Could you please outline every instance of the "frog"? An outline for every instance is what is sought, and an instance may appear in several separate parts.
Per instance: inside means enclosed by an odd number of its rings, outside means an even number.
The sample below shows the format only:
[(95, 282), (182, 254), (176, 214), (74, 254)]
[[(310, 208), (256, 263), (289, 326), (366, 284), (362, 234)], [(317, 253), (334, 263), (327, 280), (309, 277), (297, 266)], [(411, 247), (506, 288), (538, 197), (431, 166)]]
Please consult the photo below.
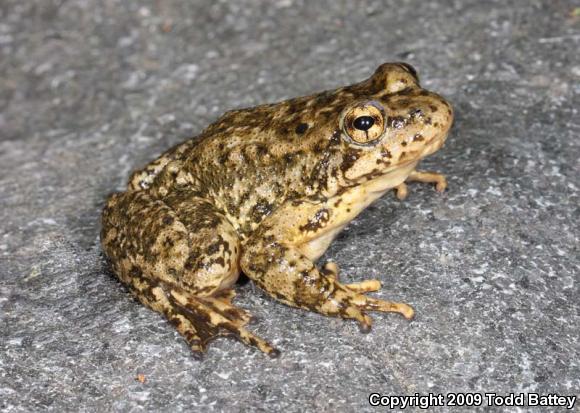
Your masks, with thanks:
[(195, 355), (202, 356), (213, 339), (223, 336), (234, 337), (272, 357), (278, 356), (281, 352), (269, 342), (250, 331), (251, 314), (233, 303), (236, 282), (242, 273), (270, 297), (284, 304), (328, 316), (354, 320), (363, 332), (369, 332), (373, 322), (369, 312), (392, 312), (413, 320), (414, 310), (409, 304), (376, 298), (369, 295), (382, 287), (381, 280), (373, 279), (352, 283), (342, 282), (338, 265), (333, 260), (319, 266), (318, 261), (339, 233), (368, 206), (392, 189), (400, 200), (408, 195), (408, 182), (434, 183), (436, 191), (443, 192), (448, 185), (444, 174), (416, 169), (420, 161), (440, 149), (446, 140), (453, 121), (453, 108), (443, 97), (421, 87), (417, 71), (409, 63), (396, 62), (381, 64), (370, 77), (355, 84), (279, 102), (228, 111), (207, 127), (197, 136), (171, 148), (154, 161), (132, 173), (125, 191), (110, 194), (101, 216), (101, 245), (113, 271), (143, 305), (164, 315), (184, 338)]

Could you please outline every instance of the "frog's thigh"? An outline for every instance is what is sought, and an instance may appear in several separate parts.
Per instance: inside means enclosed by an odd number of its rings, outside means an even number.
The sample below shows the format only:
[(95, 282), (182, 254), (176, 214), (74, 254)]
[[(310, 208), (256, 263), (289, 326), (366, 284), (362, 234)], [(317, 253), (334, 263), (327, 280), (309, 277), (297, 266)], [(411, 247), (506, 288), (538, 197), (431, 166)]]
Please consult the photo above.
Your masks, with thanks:
[(106, 252), (112, 259), (114, 270), (122, 281), (129, 286), (142, 303), (163, 314), (175, 325), (194, 351), (204, 351), (209, 340), (221, 335), (233, 335), (269, 354), (276, 355), (276, 350), (263, 340), (253, 335), (243, 327), (249, 320), (248, 314), (232, 305), (233, 291), (228, 289), (235, 281), (239, 273), (238, 261), (239, 241), (233, 228), (213, 206), (204, 200), (185, 193), (172, 195), (163, 201), (154, 199), (144, 191), (112, 195), (103, 214), (102, 242)]
[[(181, 191), (166, 197), (163, 201), (176, 216), (176, 221), (170, 230), (180, 234), (183, 229), (187, 234), (187, 252), (179, 256), (176, 268), (172, 270), (180, 283), (196, 294), (204, 296), (211, 295), (215, 292), (233, 286), (239, 275), (239, 262), (240, 243), (236, 231), (223, 215), (214, 208), (212, 204), (205, 200), (191, 195), (186, 191)], [(159, 250), (164, 251), (163, 228), (161, 228), (157, 237), (159, 245)], [(165, 216), (160, 219), (170, 224), (171, 218)], [(173, 259), (173, 251), (166, 256), (167, 261)]]

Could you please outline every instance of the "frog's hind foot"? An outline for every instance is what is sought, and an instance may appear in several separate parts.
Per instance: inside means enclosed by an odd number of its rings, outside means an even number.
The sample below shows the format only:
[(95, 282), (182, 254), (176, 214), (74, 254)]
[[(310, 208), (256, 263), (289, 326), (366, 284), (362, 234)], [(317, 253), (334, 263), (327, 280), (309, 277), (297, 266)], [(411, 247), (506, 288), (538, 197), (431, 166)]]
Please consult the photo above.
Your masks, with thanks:
[[(169, 319), (173, 322), (177, 320), (176, 327), (186, 338), (194, 351), (204, 351), (208, 342), (219, 336), (234, 336), (246, 344), (257, 348), (270, 356), (275, 357), (279, 355), (279, 351), (273, 347), (267, 342), (249, 331), (244, 327), (250, 320), (249, 313), (232, 305), (230, 301), (233, 296), (233, 291), (229, 290), (226, 294), (219, 295), (215, 297), (199, 297), (187, 294), (182, 291), (171, 290), (168, 299), (174, 306), (175, 316)], [(179, 326), (185, 319), (191, 327), (186, 327), (183, 333)], [(193, 339), (188, 339), (191, 334), (193, 332)]]
[(178, 286), (158, 282), (148, 288), (148, 294), (140, 294), (139, 298), (147, 305), (164, 314), (186, 340), (193, 351), (199, 356), (206, 351), (208, 343), (219, 336), (233, 336), (248, 345), (256, 347), (261, 351), (275, 358), (280, 352), (264, 340), (247, 330), (244, 326), (249, 322), (251, 317), (248, 312), (233, 305), (230, 300), (235, 296), (234, 290), (223, 290), (218, 292), (212, 297), (200, 297), (190, 293)]

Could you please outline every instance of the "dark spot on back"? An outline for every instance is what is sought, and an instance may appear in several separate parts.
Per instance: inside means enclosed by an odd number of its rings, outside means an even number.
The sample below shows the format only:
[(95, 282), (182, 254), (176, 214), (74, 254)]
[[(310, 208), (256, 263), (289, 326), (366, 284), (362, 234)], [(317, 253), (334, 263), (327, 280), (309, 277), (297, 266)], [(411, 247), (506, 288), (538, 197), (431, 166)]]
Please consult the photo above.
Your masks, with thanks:
[(301, 134), (305, 133), (308, 128), (308, 124), (306, 123), (300, 123), (300, 124), (296, 126), (295, 131), (297, 134)]

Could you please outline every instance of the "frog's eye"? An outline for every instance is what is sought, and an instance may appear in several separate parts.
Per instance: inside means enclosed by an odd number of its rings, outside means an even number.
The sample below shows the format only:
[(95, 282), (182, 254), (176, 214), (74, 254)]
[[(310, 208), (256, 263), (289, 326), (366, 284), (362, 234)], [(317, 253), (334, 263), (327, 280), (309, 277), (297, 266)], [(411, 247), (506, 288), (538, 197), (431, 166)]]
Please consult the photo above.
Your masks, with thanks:
[(354, 143), (362, 145), (371, 145), (377, 142), (383, 136), (385, 127), (384, 112), (383, 107), (377, 102), (372, 101), (356, 105), (346, 110), (341, 119), (341, 126), (343, 131), (350, 140)]

